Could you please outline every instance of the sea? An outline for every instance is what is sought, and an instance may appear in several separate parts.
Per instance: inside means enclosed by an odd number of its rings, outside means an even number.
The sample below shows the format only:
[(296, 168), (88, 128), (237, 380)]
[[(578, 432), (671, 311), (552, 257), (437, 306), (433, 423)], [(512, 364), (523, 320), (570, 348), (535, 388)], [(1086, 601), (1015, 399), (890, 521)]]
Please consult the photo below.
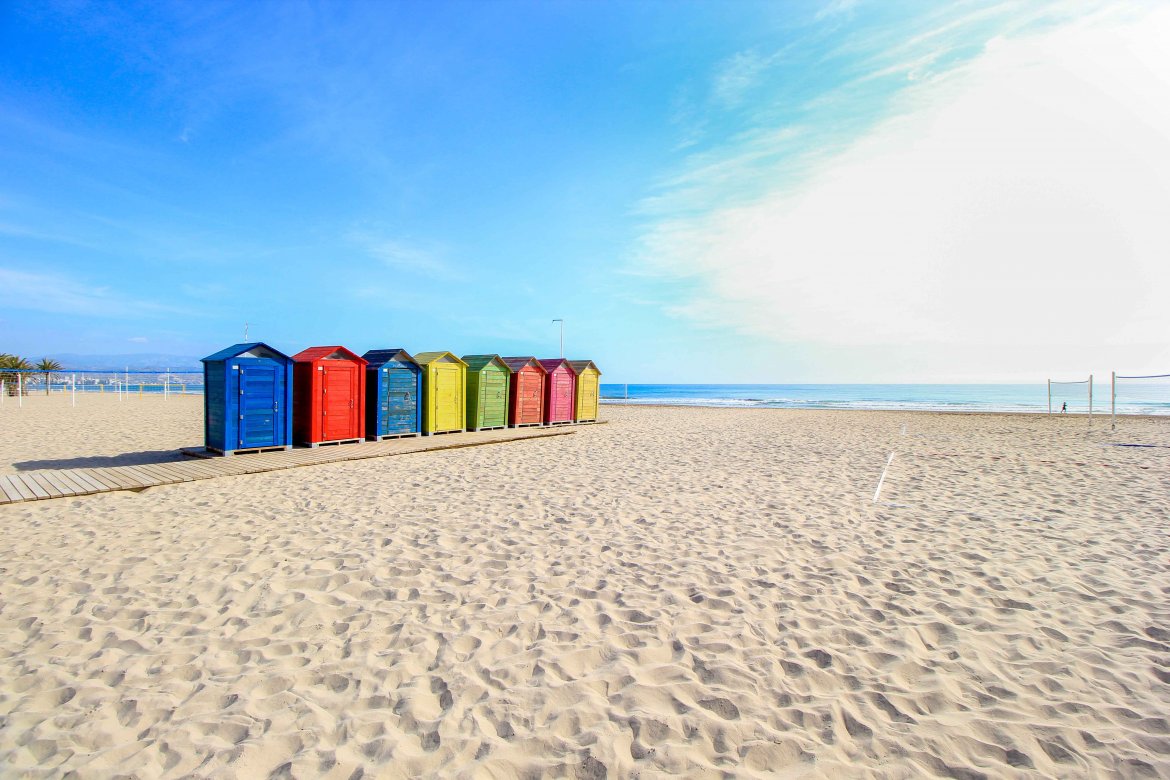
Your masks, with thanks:
[[(1045, 413), (1049, 412), (1047, 384), (631, 384), (603, 384), (600, 389), (603, 403), (721, 407), (888, 410), (912, 411)], [(1158, 383), (1119, 384), (1116, 413), (1124, 414), (1170, 415), (1170, 384), (1164, 380)], [(1067, 412), (1082, 414), (1089, 412), (1088, 388), (1084, 384), (1053, 388), (1052, 412), (1060, 412), (1062, 403), (1067, 403)], [(1110, 387), (1107, 383), (1094, 385), (1093, 414), (1110, 414)]]

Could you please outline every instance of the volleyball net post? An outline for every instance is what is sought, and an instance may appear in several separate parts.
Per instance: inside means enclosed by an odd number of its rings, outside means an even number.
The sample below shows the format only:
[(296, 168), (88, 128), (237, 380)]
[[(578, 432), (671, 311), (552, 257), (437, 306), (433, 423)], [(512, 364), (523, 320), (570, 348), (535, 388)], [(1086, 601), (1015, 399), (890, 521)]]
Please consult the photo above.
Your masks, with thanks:
[[(1117, 402), (1119, 384), (1124, 388), (1127, 381), (1136, 383), (1130, 387), (1135, 389), (1122, 396), (1123, 416), (1128, 408), (1130, 414), (1163, 415), (1170, 409), (1170, 374), (1142, 375), (1118, 375), (1115, 370), (1111, 374), (1111, 430), (1116, 430)], [(1142, 382), (1147, 382), (1143, 387)]]

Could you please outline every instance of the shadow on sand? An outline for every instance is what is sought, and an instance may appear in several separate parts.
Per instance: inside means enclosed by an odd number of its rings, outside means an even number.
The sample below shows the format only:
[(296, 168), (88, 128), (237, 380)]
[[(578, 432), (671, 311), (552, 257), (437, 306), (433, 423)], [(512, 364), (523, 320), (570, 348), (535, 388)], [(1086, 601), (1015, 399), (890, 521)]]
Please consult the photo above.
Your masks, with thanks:
[(178, 450), (148, 450), (109, 456), (93, 456), (57, 459), (31, 460), (16, 462), (11, 465), (18, 471), (29, 471), (45, 469), (64, 469), (121, 466), (129, 466), (158, 463), (181, 462), (186, 460)]

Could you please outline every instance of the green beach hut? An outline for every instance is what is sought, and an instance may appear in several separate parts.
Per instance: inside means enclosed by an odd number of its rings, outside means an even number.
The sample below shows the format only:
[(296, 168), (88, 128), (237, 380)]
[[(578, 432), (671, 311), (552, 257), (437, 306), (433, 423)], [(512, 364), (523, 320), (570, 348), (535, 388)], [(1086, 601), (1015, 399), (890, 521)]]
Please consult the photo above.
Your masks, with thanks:
[(437, 433), (460, 432), (466, 430), (466, 408), (465, 403), (466, 363), (452, 353), (445, 351), (415, 353), (414, 360), (422, 368), (423, 384), (423, 435), (431, 435)]
[(467, 364), (466, 421), (467, 428), (471, 430), (480, 430), (507, 427), (508, 396), (511, 370), (505, 362), (497, 355), (466, 355), (461, 359)]

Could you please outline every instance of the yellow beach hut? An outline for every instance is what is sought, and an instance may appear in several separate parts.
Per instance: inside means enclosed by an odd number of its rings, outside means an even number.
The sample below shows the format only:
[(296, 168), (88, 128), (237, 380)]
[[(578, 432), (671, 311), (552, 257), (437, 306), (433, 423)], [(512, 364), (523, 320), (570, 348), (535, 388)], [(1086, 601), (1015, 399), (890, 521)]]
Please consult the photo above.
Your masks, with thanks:
[(576, 386), (576, 395), (574, 401), (574, 422), (595, 422), (598, 416), (600, 379), (601, 373), (597, 366), (590, 360), (570, 360), (569, 365), (577, 377)]
[(464, 431), (466, 427), (466, 408), (464, 394), (467, 364), (450, 351), (420, 352), (414, 355), (415, 362), (422, 368), (423, 386), (423, 400), (422, 431), (424, 435)]

